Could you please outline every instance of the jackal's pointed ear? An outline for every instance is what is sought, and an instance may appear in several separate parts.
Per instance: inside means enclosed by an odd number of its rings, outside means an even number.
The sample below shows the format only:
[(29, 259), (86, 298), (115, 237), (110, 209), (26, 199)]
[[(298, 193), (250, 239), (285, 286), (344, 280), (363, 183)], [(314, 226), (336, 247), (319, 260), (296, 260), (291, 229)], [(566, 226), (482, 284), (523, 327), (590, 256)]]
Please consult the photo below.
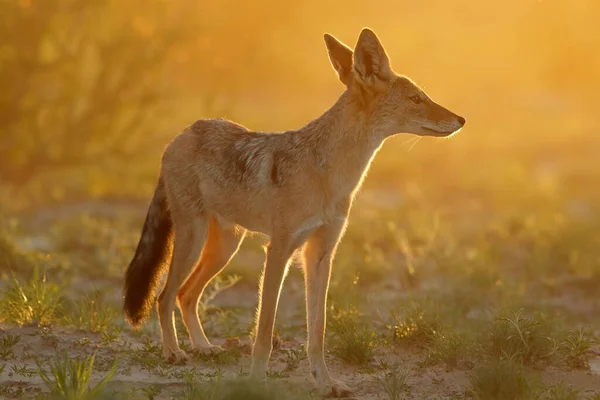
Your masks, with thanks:
[(360, 80), (367, 84), (373, 84), (377, 80), (388, 80), (393, 76), (389, 59), (381, 43), (375, 33), (368, 28), (364, 28), (361, 32), (354, 53), (354, 69)]
[(331, 62), (334, 68), (338, 73), (340, 81), (347, 86), (351, 84), (352, 76), (353, 51), (347, 46), (331, 35), (326, 33), (324, 36), (325, 41)]

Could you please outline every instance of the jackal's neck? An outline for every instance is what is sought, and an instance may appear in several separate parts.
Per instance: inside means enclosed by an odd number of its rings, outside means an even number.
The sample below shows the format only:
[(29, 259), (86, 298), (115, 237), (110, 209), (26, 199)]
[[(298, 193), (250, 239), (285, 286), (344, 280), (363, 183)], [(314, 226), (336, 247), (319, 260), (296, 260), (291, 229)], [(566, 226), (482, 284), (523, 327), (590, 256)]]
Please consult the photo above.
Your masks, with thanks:
[(352, 193), (360, 185), (373, 157), (382, 144), (382, 139), (375, 133), (370, 130), (368, 114), (348, 90), (346, 91), (330, 109), (301, 129), (301, 133), (309, 139), (313, 148), (318, 169), (323, 173), (322, 177), (331, 197), (343, 197)]

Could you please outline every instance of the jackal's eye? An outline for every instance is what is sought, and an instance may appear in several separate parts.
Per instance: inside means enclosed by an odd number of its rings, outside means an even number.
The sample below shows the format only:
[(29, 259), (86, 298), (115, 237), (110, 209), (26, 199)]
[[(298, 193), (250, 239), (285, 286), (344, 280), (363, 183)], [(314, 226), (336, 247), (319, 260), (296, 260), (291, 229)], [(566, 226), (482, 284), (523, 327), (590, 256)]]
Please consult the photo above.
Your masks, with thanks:
[(420, 104), (421, 102), (421, 98), (417, 95), (415, 95), (410, 97), (410, 100), (416, 104)]

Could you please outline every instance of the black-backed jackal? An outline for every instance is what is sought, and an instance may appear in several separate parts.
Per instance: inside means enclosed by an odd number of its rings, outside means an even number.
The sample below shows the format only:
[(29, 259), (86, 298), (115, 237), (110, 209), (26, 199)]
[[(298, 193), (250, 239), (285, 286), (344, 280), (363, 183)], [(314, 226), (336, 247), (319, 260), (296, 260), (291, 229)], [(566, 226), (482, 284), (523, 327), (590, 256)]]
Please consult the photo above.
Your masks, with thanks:
[(332, 262), (338, 243), (344, 232), (353, 198), (375, 154), (387, 137), (401, 132), (427, 136), (449, 136), (464, 126), (465, 120), (434, 102), (410, 79), (393, 73), (387, 54), (373, 31), (365, 28), (360, 35), (354, 51), (327, 33), (325, 39), (331, 61), (346, 89), (334, 105), (322, 115), (298, 130), (272, 134), (253, 132), (238, 124), (225, 120), (200, 120), (188, 127), (170, 143), (163, 155), (159, 182), (149, 208), (139, 245), (126, 273), (124, 308), (126, 319), (136, 327), (147, 318), (152, 307), (161, 272), (168, 270), (167, 282), (158, 299), (158, 311), (161, 328), (164, 357), (176, 362), (185, 361), (186, 355), (178, 345), (173, 317), (175, 305), (179, 306), (194, 349), (201, 352), (222, 351), (207, 339), (197, 313), (198, 302), (206, 285), (224, 268), (237, 251), (247, 230), (262, 233), (270, 237), (261, 285), (256, 336), (252, 356), (251, 378), (265, 378), (272, 347), (272, 337), (279, 296), (290, 258), (297, 249), (303, 246), (306, 292), (308, 350), (311, 372), (317, 384), (327, 395), (342, 396), (351, 392), (347, 386), (331, 377), (324, 360), (324, 336), (326, 320), (326, 299)]

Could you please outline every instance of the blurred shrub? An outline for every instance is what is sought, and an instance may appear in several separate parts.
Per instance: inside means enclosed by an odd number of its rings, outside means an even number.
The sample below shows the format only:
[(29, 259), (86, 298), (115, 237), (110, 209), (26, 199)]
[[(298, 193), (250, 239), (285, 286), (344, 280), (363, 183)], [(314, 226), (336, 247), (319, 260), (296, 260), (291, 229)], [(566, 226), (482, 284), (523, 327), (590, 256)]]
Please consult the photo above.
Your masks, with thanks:
[(164, 65), (174, 44), (181, 40), (191, 21), (181, 9), (160, 0), (148, 0), (142, 8), (135, 2), (108, 1), (48, 0), (38, 2), (24, 1), (4, 1), (0, 3), (0, 86), (0, 168), (3, 180), (21, 183), (48, 167), (55, 166), (71, 167), (81, 163), (99, 160), (109, 154), (115, 156), (140, 152), (150, 116), (169, 96), (169, 91), (161, 82)]

